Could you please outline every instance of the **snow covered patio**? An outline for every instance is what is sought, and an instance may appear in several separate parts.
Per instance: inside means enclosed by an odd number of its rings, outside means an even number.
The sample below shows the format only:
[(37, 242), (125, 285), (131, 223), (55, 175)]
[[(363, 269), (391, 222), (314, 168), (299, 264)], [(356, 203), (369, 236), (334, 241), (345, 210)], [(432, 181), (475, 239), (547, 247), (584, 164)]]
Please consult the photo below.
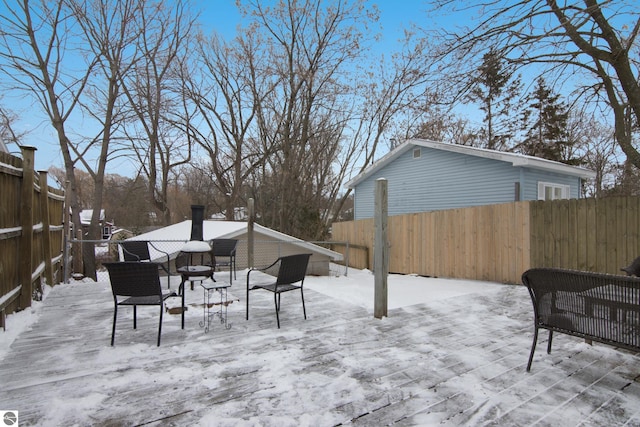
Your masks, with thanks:
[(308, 320), (304, 321), (298, 292), (283, 295), (280, 331), (276, 327), (271, 293), (252, 292), (251, 319), (244, 321), (244, 274), (240, 272), (229, 293), (240, 300), (229, 305), (229, 331), (216, 321), (207, 334), (201, 329), (203, 293), (199, 286), (186, 294), (189, 307), (184, 331), (180, 329), (180, 316), (165, 313), (161, 347), (156, 347), (158, 313), (156, 308), (138, 308), (138, 330), (131, 329), (131, 310), (120, 309), (115, 347), (110, 346), (113, 303), (108, 280), (97, 283), (77, 282), (52, 288), (42, 303), (8, 318), (8, 332), (0, 332), (0, 410), (19, 410), (20, 425), (191, 425), (330, 426), (342, 424), (369, 426), (388, 425), (564, 425), (640, 425), (639, 356), (602, 345), (589, 346), (577, 338), (556, 334), (552, 355), (546, 355), (546, 332), (542, 335), (530, 374), (525, 371), (533, 331), (531, 302), (525, 287), (394, 275), (389, 277), (389, 318), (373, 319), (373, 274), (356, 270), (345, 277), (308, 277), (305, 283)]

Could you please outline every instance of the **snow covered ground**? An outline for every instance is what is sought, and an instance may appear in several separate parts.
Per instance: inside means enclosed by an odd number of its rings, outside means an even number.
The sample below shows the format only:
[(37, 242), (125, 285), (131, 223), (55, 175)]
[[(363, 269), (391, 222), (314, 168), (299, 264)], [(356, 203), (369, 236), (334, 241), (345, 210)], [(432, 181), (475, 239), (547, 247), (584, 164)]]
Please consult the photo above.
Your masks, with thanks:
[[(479, 292), (503, 289), (505, 285), (488, 282), (452, 279), (422, 277), (415, 275), (403, 275), (393, 274), (388, 276), (388, 309), (392, 309)], [(374, 293), (373, 273), (367, 270), (358, 270), (350, 269), (347, 276), (329, 277), (308, 277), (305, 281), (305, 286), (334, 298), (338, 298), (368, 309), (373, 313)]]
[(115, 347), (109, 346), (113, 308), (108, 281), (67, 283), (45, 291), (45, 302), (35, 302), (31, 308), (7, 317), (7, 331), (0, 333), (0, 410), (18, 410), (23, 421), (43, 426), (124, 424), (226, 426), (329, 426), (344, 423), (355, 425), (498, 425), (640, 425), (640, 393), (636, 355), (601, 345), (589, 346), (577, 338), (557, 335), (552, 355), (547, 355), (542, 337), (531, 374), (524, 372), (532, 334), (531, 304), (525, 288), (518, 286), (482, 282), (395, 275), (388, 276), (390, 317), (373, 320), (373, 273), (350, 269), (348, 276), (307, 277), (305, 287), (316, 292), (306, 292), (308, 320), (304, 322), (296, 296), (289, 300), (281, 317), (282, 328), (276, 330), (272, 296), (265, 292), (256, 292), (251, 301), (251, 320), (244, 321), (244, 274), (240, 271), (231, 291), (235, 302), (228, 307), (233, 328), (226, 330), (217, 323), (208, 334), (197, 324), (202, 318), (202, 291), (187, 291), (189, 308), (185, 330), (180, 329), (179, 315), (164, 315), (161, 346), (156, 348), (157, 310), (138, 310), (138, 331), (131, 330), (130, 312), (121, 313)]
[[(473, 293), (482, 290), (500, 289), (504, 285), (487, 282), (428, 278), (411, 275), (390, 275), (388, 279), (388, 308), (392, 309)], [(350, 269), (347, 275), (335, 276), (313, 276), (306, 278), (305, 287), (335, 298), (369, 309), (373, 314), (374, 291), (372, 271)], [(38, 314), (43, 302), (33, 301), (30, 309), (10, 315), (8, 319), (9, 326), (5, 332), (0, 333), (0, 360), (5, 355), (11, 344), (19, 334), (28, 329), (38, 318)], [(44, 290), (44, 299), (52, 288), (47, 286)], [(244, 277), (244, 272), (239, 272), (238, 277)], [(341, 267), (333, 270), (343, 271)]]

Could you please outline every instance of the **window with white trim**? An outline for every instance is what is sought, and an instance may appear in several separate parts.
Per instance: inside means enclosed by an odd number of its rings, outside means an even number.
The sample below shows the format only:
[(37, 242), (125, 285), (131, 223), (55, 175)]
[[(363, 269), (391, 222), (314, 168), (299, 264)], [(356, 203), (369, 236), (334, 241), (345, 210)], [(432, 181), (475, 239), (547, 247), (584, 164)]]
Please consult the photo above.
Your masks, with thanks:
[(538, 200), (547, 200), (570, 199), (570, 186), (553, 183), (545, 182), (538, 182)]

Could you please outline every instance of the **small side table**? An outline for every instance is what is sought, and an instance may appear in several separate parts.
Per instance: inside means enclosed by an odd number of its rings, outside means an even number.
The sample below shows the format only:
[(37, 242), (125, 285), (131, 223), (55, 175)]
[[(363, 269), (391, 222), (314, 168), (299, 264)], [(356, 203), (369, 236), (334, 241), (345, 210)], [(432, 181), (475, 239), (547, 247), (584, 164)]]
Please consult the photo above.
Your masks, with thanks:
[(186, 291), (185, 286), (186, 281), (189, 281), (194, 279), (203, 281), (208, 278), (212, 278), (214, 273), (213, 270), (214, 267), (210, 266), (195, 265), (193, 266), (184, 266), (177, 269), (177, 271), (181, 276), (181, 282), (179, 287), (179, 291), (181, 295), (182, 301), (182, 321), (182, 329), (184, 329), (185, 296)]
[[(228, 307), (227, 291), (231, 284), (227, 282), (209, 280), (201, 282), (200, 286), (203, 288), (204, 296), (203, 319), (200, 323), (200, 326), (205, 328), (205, 333), (209, 332), (211, 319), (216, 316), (220, 317), (220, 322), (225, 325), (225, 329), (230, 329), (231, 325), (228, 321), (227, 315)], [(212, 311), (210, 307), (215, 304), (213, 296), (217, 290), (219, 294), (219, 309)]]

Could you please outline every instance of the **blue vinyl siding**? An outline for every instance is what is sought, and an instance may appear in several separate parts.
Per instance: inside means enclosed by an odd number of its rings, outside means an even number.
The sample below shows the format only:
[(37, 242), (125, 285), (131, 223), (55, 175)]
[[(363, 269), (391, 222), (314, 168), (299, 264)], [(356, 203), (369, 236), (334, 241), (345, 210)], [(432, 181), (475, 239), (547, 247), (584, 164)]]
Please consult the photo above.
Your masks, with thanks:
[(361, 182), (355, 187), (355, 219), (372, 218), (374, 211), (375, 181), (381, 177), (388, 180), (388, 215), (394, 215), (511, 202), (516, 200), (515, 192), (516, 182), (520, 182), (521, 200), (537, 200), (537, 181), (552, 182), (571, 186), (571, 197), (578, 197), (579, 187), (579, 178), (572, 177), (515, 167), (508, 162), (429, 148), (421, 146), (421, 157), (413, 158), (413, 149), (408, 150)]

